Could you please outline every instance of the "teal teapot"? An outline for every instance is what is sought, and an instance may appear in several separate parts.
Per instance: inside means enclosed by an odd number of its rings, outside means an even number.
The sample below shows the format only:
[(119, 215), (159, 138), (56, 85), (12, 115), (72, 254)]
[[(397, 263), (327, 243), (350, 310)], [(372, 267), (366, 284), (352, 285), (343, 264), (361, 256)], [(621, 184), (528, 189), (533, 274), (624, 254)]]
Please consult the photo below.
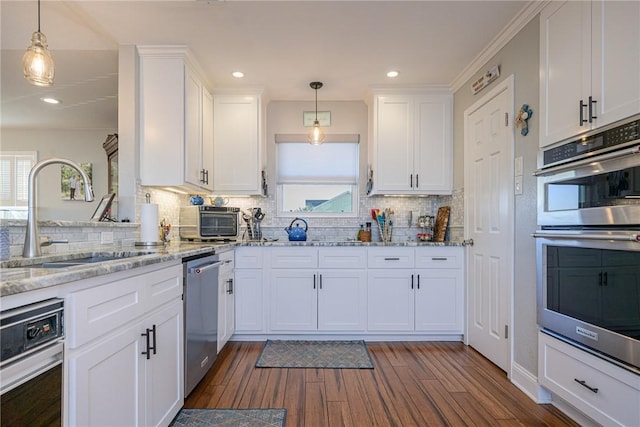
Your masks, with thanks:
[[(304, 219), (300, 218), (296, 218), (291, 222), (290, 226), (283, 229), (287, 232), (289, 241), (307, 241), (307, 236), (308, 224)], [(300, 225), (295, 221), (300, 221), (305, 224), (303, 229)]]

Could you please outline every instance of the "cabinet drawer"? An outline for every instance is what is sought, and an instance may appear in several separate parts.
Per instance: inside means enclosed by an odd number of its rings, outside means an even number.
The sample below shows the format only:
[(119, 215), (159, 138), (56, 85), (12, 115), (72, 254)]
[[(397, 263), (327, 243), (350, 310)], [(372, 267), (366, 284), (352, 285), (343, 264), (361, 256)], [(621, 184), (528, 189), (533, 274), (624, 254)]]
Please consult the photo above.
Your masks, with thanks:
[(540, 332), (539, 339), (539, 361), (540, 365), (539, 380), (541, 384), (598, 422), (607, 425), (616, 425), (635, 426), (640, 425), (640, 377), (615, 365)]
[(70, 348), (76, 348), (125, 324), (129, 323), (146, 312), (145, 291), (145, 286), (139, 275), (119, 281), (110, 283), (82, 291), (70, 294), (65, 305), (65, 318), (67, 341)]
[(415, 264), (416, 268), (439, 268), (456, 269), (463, 268), (464, 262), (463, 258), (464, 254), (463, 248), (455, 247), (426, 247), (424, 248), (416, 248), (415, 257)]
[(391, 248), (377, 248), (368, 248), (368, 268), (382, 268), (386, 269), (393, 268), (414, 268), (414, 248), (399, 247)]
[(364, 269), (367, 265), (366, 248), (340, 247), (332, 247), (330, 248), (319, 248), (318, 260), (319, 268), (336, 269)]
[(263, 268), (263, 255), (266, 251), (265, 248), (259, 247), (240, 247), (235, 250), (234, 264), (236, 268), (259, 269)]
[(234, 251), (228, 251), (219, 254), (219, 261), (223, 262), (220, 268), (220, 274), (227, 274), (233, 272), (234, 268)]
[(271, 253), (271, 268), (285, 268), (289, 269), (306, 268), (317, 268), (318, 264), (318, 253), (317, 248), (305, 247), (290, 247), (286, 248), (272, 248)]

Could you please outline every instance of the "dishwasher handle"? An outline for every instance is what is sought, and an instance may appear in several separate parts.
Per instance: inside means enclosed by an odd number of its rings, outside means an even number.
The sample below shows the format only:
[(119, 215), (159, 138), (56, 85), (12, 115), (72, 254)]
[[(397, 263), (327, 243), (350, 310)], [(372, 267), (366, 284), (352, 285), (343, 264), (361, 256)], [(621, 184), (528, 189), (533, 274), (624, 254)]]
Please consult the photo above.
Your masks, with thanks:
[(221, 261), (217, 261), (219, 262), (214, 262), (209, 264), (205, 264), (195, 267), (190, 268), (189, 270), (189, 274), (196, 274), (198, 275), (203, 273), (211, 269), (217, 268), (225, 262)]

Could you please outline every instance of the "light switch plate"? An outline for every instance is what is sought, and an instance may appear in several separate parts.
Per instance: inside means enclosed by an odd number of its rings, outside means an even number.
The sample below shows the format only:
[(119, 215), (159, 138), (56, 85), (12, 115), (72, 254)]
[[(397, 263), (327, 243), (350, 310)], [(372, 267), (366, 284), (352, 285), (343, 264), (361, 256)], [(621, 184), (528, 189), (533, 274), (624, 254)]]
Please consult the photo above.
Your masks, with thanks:
[(522, 186), (523, 184), (522, 178), (523, 179), (522, 175), (519, 176), (516, 176), (514, 182), (514, 194), (517, 195), (521, 195), (523, 192)]
[(522, 176), (523, 174), (523, 158), (524, 157), (520, 156), (514, 159), (514, 175), (517, 176)]

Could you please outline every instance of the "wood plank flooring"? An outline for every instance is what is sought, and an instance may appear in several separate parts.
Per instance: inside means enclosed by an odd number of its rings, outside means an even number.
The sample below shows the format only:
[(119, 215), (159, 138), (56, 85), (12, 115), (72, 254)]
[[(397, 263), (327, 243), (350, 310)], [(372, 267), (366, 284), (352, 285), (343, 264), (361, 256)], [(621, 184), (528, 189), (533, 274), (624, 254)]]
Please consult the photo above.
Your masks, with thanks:
[(507, 379), (506, 374), (471, 348), (459, 342), (372, 342), (367, 344), (375, 369), (298, 369), (254, 368), (264, 343), (260, 342), (229, 342), (218, 357), (214, 366), (185, 402), (187, 408), (287, 408), (286, 427), (299, 426), (521, 426), (578, 426), (573, 421), (551, 405), (537, 405)]

